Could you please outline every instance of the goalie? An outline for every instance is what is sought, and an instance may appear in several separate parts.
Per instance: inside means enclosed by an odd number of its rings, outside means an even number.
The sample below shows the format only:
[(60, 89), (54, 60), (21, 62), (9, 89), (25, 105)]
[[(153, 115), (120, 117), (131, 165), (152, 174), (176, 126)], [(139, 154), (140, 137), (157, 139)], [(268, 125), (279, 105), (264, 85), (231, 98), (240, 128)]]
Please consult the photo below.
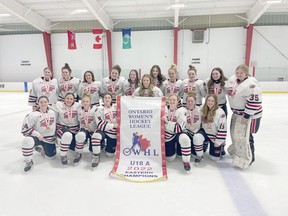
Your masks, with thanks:
[(255, 161), (255, 153), (253, 133), (256, 133), (258, 130), (260, 125), (260, 121), (262, 114), (262, 97), (259, 82), (258, 84), (257, 80), (249, 75), (249, 68), (245, 65), (239, 65), (236, 69), (235, 75), (229, 78), (227, 91), (229, 103), (233, 113), (231, 120), (230, 130), (232, 142), (232, 144), (228, 149), (229, 154), (233, 157), (232, 163), (240, 168), (245, 169)]

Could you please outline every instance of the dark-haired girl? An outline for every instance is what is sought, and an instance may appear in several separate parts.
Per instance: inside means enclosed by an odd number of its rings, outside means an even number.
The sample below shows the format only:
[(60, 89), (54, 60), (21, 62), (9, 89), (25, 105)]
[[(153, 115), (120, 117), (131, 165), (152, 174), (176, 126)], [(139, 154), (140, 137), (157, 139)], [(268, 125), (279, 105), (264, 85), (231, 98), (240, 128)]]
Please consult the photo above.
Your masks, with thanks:
[(71, 77), (72, 71), (68, 63), (65, 63), (61, 70), (62, 76), (60, 80), (58, 81), (59, 91), (59, 99), (60, 101), (64, 101), (64, 99), (67, 93), (73, 93), (76, 98), (77, 96), (77, 92), (79, 87), (80, 81), (78, 78)]

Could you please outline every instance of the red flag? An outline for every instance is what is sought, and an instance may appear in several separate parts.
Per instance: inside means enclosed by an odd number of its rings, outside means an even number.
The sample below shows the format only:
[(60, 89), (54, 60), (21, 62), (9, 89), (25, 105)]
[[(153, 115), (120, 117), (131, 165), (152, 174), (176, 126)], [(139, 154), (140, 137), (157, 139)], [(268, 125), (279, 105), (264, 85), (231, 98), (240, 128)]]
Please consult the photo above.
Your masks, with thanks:
[(72, 30), (67, 30), (68, 40), (68, 49), (77, 49), (76, 42), (75, 32)]
[(101, 29), (93, 29), (92, 31), (94, 35), (95, 33), (95, 43), (93, 44), (93, 48), (96, 49), (101, 49), (102, 47), (102, 36), (103, 30)]

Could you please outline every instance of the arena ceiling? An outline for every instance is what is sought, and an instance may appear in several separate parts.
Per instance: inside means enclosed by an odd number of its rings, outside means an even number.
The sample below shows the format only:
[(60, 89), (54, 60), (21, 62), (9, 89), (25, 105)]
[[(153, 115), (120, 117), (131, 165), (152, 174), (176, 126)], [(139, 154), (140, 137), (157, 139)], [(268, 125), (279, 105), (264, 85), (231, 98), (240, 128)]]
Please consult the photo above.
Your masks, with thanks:
[(57, 33), (64, 32), (68, 29), (73, 29), (78, 32), (89, 32), (93, 28), (99, 28), (108, 29), (112, 31), (119, 31), (123, 28), (130, 27), (136, 31), (173, 29), (175, 26), (181, 29), (189, 29), (246, 26), (250, 24), (259, 25), (288, 25), (288, 0), (183, 0), (0, 0), (0, 34), (40, 33), (44, 31), (52, 33)]

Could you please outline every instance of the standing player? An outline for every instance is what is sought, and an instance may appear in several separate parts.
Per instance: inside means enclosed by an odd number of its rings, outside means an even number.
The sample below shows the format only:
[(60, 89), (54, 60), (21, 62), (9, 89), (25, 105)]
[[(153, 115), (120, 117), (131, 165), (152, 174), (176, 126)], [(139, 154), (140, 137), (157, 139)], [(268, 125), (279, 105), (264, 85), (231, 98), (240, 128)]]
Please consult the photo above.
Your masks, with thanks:
[[(178, 78), (178, 74), (177, 69), (175, 64), (172, 64), (168, 71), (169, 80), (164, 81), (163, 86), (164, 84), (164, 95), (167, 97), (169, 97), (170, 94), (175, 94), (179, 97), (181, 98), (183, 95), (183, 81), (179, 80)], [(180, 100), (179, 103), (181, 104)]]
[(58, 83), (59, 89), (59, 99), (60, 101), (64, 101), (64, 99), (67, 93), (73, 93), (76, 98), (77, 96), (77, 92), (79, 87), (80, 81), (78, 78), (71, 77), (72, 70), (71, 69), (68, 63), (65, 63), (64, 67), (62, 67), (62, 77), (59, 81)]
[(197, 71), (195, 67), (191, 65), (189, 65), (189, 68), (187, 73), (188, 75), (188, 79), (185, 79), (183, 82), (183, 106), (185, 106), (187, 102), (186, 98), (189, 93), (194, 92), (196, 93), (196, 99), (197, 97), (196, 105), (198, 106), (202, 105), (202, 100), (205, 94), (204, 90), (203, 81), (198, 79), (197, 78)]
[(28, 101), (28, 105), (33, 106), (33, 110), (36, 110), (37, 105), (37, 101), (40, 96), (45, 96), (49, 99), (49, 103), (52, 104), (56, 103), (58, 99), (58, 94), (59, 90), (58, 89), (58, 85), (57, 81), (53, 76), (52, 70), (50, 68), (46, 67), (45, 69), (44, 67), (44, 76), (42, 77), (36, 78), (32, 83), (32, 87), (30, 92)]
[(217, 67), (212, 70), (212, 71), (209, 79), (206, 80), (204, 84), (205, 88), (205, 96), (209, 94), (214, 94), (217, 96), (218, 104), (219, 107), (222, 108), (226, 115), (227, 117), (227, 108), (226, 104), (227, 102), (226, 97), (227, 87), (225, 81), (227, 81), (227, 78), (225, 77), (222, 69), (218, 67)]
[(70, 93), (67, 93), (64, 99), (64, 102), (59, 101), (50, 108), (52, 109), (58, 113), (57, 128), (57, 136), (60, 140), (60, 154), (61, 164), (66, 167), (68, 163), (67, 157), (68, 149), (75, 150), (75, 136), (76, 134), (79, 130), (79, 123), (77, 113), (77, 111), (80, 105), (78, 102), (75, 102), (75, 98), (74, 94)]
[(119, 65), (114, 65), (116, 66), (113, 66), (109, 77), (105, 77), (102, 82), (101, 94), (104, 95), (102, 94), (110, 93), (112, 96), (112, 102), (115, 103), (116, 101), (116, 96), (119, 95), (123, 95), (123, 89), (124, 77), (120, 77), (121, 71), (121, 69)]
[(166, 107), (165, 114), (162, 118), (165, 123), (165, 143), (166, 159), (169, 161), (173, 161), (176, 156), (176, 149), (180, 148), (182, 150), (177, 150), (177, 152), (181, 152), (184, 168), (186, 171), (190, 171), (191, 167), (190, 168), (191, 147), (190, 140), (188, 136), (184, 133), (185, 129), (186, 121), (186, 109), (183, 107), (177, 108), (180, 99), (176, 94), (172, 94), (168, 96), (168, 104), (169, 108)]
[(97, 131), (92, 135), (92, 150), (93, 154), (92, 167), (93, 168), (97, 166), (100, 160), (100, 156), (101, 144), (104, 140), (105, 139), (107, 139), (107, 145), (105, 149), (106, 156), (109, 157), (113, 157), (115, 153), (116, 146), (116, 142), (117, 134), (116, 134), (118, 126), (117, 121), (117, 113), (116, 104), (112, 104), (112, 95), (106, 92), (103, 96), (103, 106), (99, 106), (95, 114), (95, 118), (97, 127)]
[[(235, 75), (229, 78), (228, 83), (228, 97), (229, 103), (233, 113), (231, 121), (231, 125), (234, 125), (237, 116), (242, 118), (241, 121), (242, 124), (247, 124), (249, 118), (251, 121), (251, 127), (249, 137), (249, 141), (248, 148), (252, 153), (252, 157), (248, 159), (251, 160), (250, 164), (255, 161), (255, 151), (253, 133), (257, 132), (260, 126), (260, 122), (262, 115), (262, 95), (259, 83), (258, 84), (257, 80), (249, 75), (249, 68), (245, 65), (239, 65), (236, 69)], [(235, 146), (231, 145), (232, 146), (228, 148), (228, 152), (233, 155), (234, 154), (233, 150)], [(247, 145), (245, 142), (240, 145)], [(236, 134), (233, 135), (236, 136)]]
[(163, 83), (166, 79), (164, 75), (162, 75), (161, 70), (161, 68), (157, 65), (153, 65), (150, 71), (150, 75), (152, 79), (152, 83), (154, 87), (155, 86), (159, 88), (162, 92), (163, 94), (164, 90)]
[(53, 158), (56, 154), (55, 137), (56, 123), (57, 117), (56, 113), (48, 108), (49, 101), (46, 96), (40, 96), (38, 99), (38, 103), (39, 107), (38, 107), (37, 111), (32, 112), (25, 117), (22, 128), (22, 134), (25, 136), (22, 143), (22, 152), (26, 165), (23, 171), (27, 172), (31, 170), (34, 164), (32, 159), (33, 155), (33, 148), (38, 151), (46, 158)]
[(157, 87), (152, 84), (151, 76), (149, 74), (145, 74), (144, 76), (143, 74), (142, 81), (140, 87), (136, 89), (133, 95), (133, 96), (148, 97), (162, 97), (163, 95), (162, 91)]
[(137, 89), (139, 87), (140, 81), (138, 73), (136, 69), (134, 69), (130, 71), (128, 80), (125, 80), (123, 84), (123, 89), (125, 97), (126, 96), (132, 96), (136, 88)]
[(78, 95), (82, 100), (82, 96), (85, 94), (89, 94), (91, 98), (91, 104), (97, 106), (99, 106), (100, 94), (101, 86), (101, 82), (99, 81), (95, 81), (94, 75), (92, 71), (86, 71), (83, 76), (83, 82), (81, 83), (80, 84), (78, 91)]
[(202, 159), (204, 153), (209, 144), (209, 154), (211, 159), (216, 161), (220, 159), (222, 148), (222, 146), (225, 141), (227, 133), (227, 125), (226, 116), (223, 110), (218, 107), (217, 96), (213, 94), (206, 97), (205, 102), (201, 110), (201, 114), (202, 128), (194, 135), (193, 140), (194, 149), (196, 150), (197, 157), (195, 161), (198, 164)]

